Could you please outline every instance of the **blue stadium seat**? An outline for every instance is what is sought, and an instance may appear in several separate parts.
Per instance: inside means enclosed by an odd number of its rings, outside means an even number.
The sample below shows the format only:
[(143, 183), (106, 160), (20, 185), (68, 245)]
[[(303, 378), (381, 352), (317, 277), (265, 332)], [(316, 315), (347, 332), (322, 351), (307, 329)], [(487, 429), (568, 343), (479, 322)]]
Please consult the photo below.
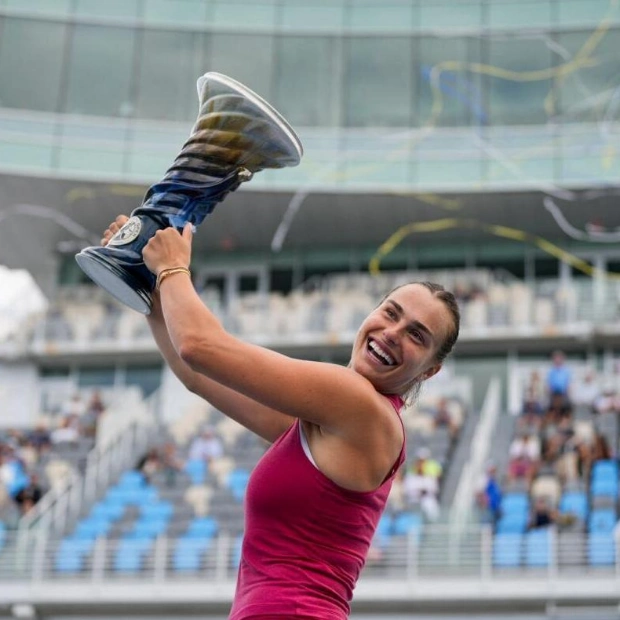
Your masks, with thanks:
[(175, 548), (172, 559), (172, 569), (179, 572), (196, 571), (201, 568), (202, 560), (205, 551), (209, 548), (212, 543), (211, 539), (205, 538), (189, 538), (183, 537), (178, 539)]
[(196, 517), (190, 522), (186, 533), (185, 533), (184, 537), (189, 538), (212, 538), (218, 532), (218, 525), (216, 520), (212, 517), (206, 516), (208, 517)]
[(590, 533), (588, 540), (588, 561), (590, 565), (597, 566), (603, 566), (614, 565), (616, 554), (614, 538), (612, 533)]
[(130, 489), (140, 488), (146, 485), (146, 480), (144, 476), (141, 472), (134, 470), (129, 471), (125, 471), (121, 476), (117, 484), (117, 488)]
[(97, 519), (103, 519), (111, 521), (115, 521), (121, 518), (125, 510), (125, 505), (119, 502), (99, 502), (93, 506), (90, 512), (90, 517)]
[(422, 526), (422, 518), (419, 514), (411, 512), (402, 512), (394, 517), (392, 528), (392, 533), (395, 535), (407, 535), (414, 532), (418, 537)]
[(504, 515), (516, 513), (520, 514), (524, 512), (528, 514), (530, 507), (529, 496), (525, 493), (507, 493), (502, 499), (501, 508)]
[(618, 464), (615, 460), (599, 460), (593, 464), (591, 477), (593, 481), (598, 478), (613, 478), (618, 479), (620, 475)]
[(242, 550), (243, 540), (243, 534), (240, 534), (236, 539), (233, 545), (232, 554), (232, 559), (233, 567), (238, 568), (240, 563)]
[(112, 525), (109, 519), (97, 517), (88, 517), (88, 518), (81, 520), (77, 525), (73, 534), (73, 538), (78, 539), (88, 539), (93, 540), (98, 537), (108, 535)]
[(165, 533), (169, 523), (169, 519), (158, 519), (154, 518), (152, 519), (140, 519), (135, 522), (132, 531), (128, 534), (133, 538), (154, 538)]
[(551, 531), (546, 528), (532, 530), (525, 535), (525, 551), (524, 564), (527, 566), (549, 566), (551, 559)]
[(147, 503), (141, 506), (141, 516), (146, 519), (170, 519), (172, 516), (174, 511), (174, 507), (172, 503), (167, 501), (155, 501), (157, 502)]
[(91, 552), (93, 548), (94, 541), (86, 539), (65, 538), (61, 542), (56, 552), (54, 560), (54, 567), (55, 571), (65, 573), (73, 573), (80, 572), (84, 567), (84, 556)]
[(520, 534), (526, 532), (529, 517), (527, 512), (517, 512), (519, 513), (506, 514), (497, 522), (495, 530), (499, 534)]
[(560, 513), (564, 515), (571, 514), (581, 521), (586, 522), (588, 515), (588, 499), (586, 493), (581, 491), (570, 491), (563, 494), (560, 501), (559, 508)]
[(4, 522), (0, 521), (0, 551), (2, 550), (6, 543), (7, 537), (8, 537), (6, 524)]
[(231, 471), (227, 478), (227, 482), (226, 483), (233, 496), (239, 501), (243, 500), (248, 482), (250, 473), (247, 469), (242, 468), (238, 468)]
[(153, 539), (125, 538), (120, 541), (114, 556), (113, 564), (113, 568), (116, 572), (131, 573), (138, 572), (142, 569), (144, 562), (144, 556), (151, 550), (153, 543)]
[(591, 512), (588, 521), (588, 532), (593, 533), (611, 533), (616, 525), (617, 519), (615, 510), (611, 508), (602, 508), (600, 509), (596, 509)]
[(512, 533), (499, 533), (494, 536), (493, 559), (493, 564), (498, 567), (518, 567), (521, 563), (521, 558), (523, 535)]
[(205, 460), (201, 459), (190, 459), (185, 462), (184, 470), (189, 476), (193, 484), (198, 485), (202, 484), (205, 482), (207, 474), (207, 465)]

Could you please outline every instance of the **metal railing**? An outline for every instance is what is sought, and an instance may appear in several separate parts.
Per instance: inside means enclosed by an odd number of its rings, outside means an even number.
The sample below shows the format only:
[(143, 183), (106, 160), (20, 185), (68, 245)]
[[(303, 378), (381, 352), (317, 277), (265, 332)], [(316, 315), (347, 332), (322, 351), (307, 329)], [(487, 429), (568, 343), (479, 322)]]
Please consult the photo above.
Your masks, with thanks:
[[(203, 550), (196, 555), (184, 553), (176, 538), (163, 536), (151, 539), (123, 539), (102, 537), (95, 540), (64, 540), (43, 529), (20, 534), (9, 532), (0, 551), (0, 582), (19, 581), (66, 580), (88, 583), (122, 579), (140, 582), (174, 582), (191, 578), (221, 582), (235, 579), (239, 562), (241, 538), (224, 532), (208, 540), (196, 540), (195, 547)], [(386, 580), (426, 577), (475, 578), (486, 580), (500, 580), (510, 577), (550, 579), (580, 575), (585, 579), (602, 575), (620, 580), (620, 541), (615, 540), (615, 552), (604, 561), (592, 559), (589, 554), (588, 534), (566, 537), (551, 528), (545, 542), (546, 547), (528, 558), (528, 534), (522, 535), (520, 556), (509, 565), (498, 559), (494, 534), (490, 526), (478, 525), (456, 528), (451, 526), (434, 524), (407, 535), (394, 535), (384, 544), (372, 548), (361, 579)]]

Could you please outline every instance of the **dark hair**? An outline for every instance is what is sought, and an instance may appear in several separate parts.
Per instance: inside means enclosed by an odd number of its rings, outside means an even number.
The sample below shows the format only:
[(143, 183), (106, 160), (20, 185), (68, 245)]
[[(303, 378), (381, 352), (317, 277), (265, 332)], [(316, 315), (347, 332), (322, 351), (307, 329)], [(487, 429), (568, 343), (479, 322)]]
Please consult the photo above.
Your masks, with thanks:
[(460, 327), (460, 311), (455, 296), (441, 285), (433, 282), (425, 281), (414, 281), (397, 286), (393, 289), (382, 299), (381, 303), (391, 295), (395, 291), (405, 286), (412, 285), (419, 285), (424, 287), (432, 293), (434, 297), (442, 301), (444, 305), (451, 315), (453, 322), (453, 327), (446, 336), (437, 353), (436, 357), (437, 363), (442, 363), (452, 350), (458, 338)]

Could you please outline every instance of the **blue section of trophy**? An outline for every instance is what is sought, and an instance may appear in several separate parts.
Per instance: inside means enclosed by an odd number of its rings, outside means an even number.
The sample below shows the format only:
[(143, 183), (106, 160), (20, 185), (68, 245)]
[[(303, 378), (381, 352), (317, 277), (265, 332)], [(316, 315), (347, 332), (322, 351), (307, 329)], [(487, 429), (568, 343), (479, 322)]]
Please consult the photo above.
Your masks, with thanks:
[(144, 314), (150, 314), (155, 278), (145, 266), (142, 257), (142, 249), (157, 230), (171, 226), (181, 230), (187, 222), (197, 227), (228, 194), (261, 170), (294, 166), (300, 163), (303, 152), (300, 140), (285, 119), (269, 104), (248, 88), (232, 79), (217, 73), (207, 73), (197, 81), (200, 106), (198, 117), (189, 138), (162, 180), (149, 188), (141, 205), (132, 212), (130, 218), (105, 247), (88, 247), (75, 256), (78, 265), (94, 282), (124, 304)]

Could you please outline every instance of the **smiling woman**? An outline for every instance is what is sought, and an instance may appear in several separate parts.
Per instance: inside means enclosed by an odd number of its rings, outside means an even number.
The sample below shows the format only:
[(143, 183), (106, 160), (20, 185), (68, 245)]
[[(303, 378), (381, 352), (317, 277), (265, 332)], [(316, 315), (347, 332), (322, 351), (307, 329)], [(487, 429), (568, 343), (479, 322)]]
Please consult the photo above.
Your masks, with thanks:
[[(143, 250), (144, 262), (161, 283), (154, 295), (153, 311), (147, 319), (163, 356), (185, 385), (225, 414), (273, 444), (251, 474), (246, 497), (245, 531), (236, 593), (230, 616), (233, 620), (256, 618), (347, 618), (354, 589), (386, 502), (396, 472), (405, 459), (405, 433), (399, 414), (404, 401), (424, 381), (438, 372), (459, 335), (459, 311), (453, 295), (438, 285), (426, 282), (408, 284), (393, 290), (363, 322), (354, 343), (349, 367), (296, 359), (242, 341), (227, 332), (195, 292), (190, 275), (192, 232), (188, 225), (181, 234), (174, 228), (158, 230)], [(104, 232), (104, 245), (128, 219), (122, 215)]]

